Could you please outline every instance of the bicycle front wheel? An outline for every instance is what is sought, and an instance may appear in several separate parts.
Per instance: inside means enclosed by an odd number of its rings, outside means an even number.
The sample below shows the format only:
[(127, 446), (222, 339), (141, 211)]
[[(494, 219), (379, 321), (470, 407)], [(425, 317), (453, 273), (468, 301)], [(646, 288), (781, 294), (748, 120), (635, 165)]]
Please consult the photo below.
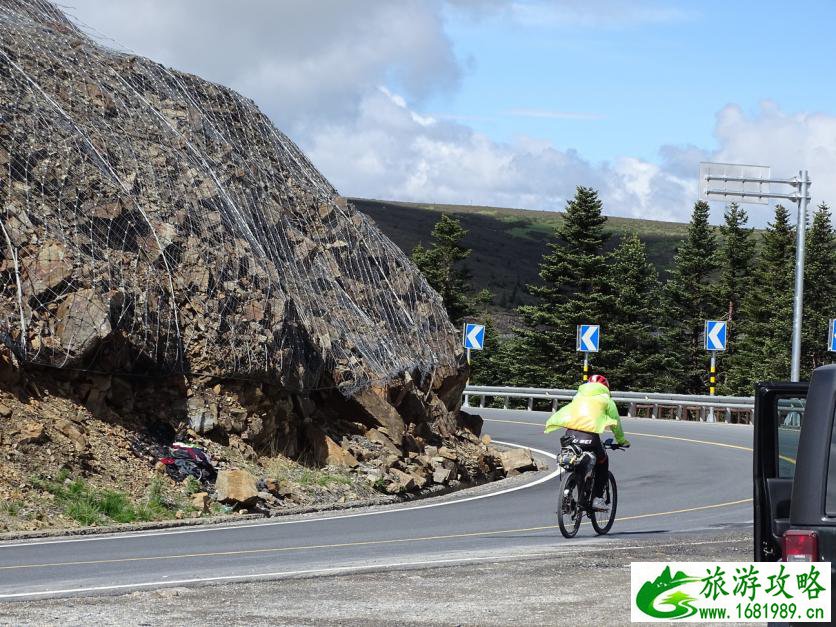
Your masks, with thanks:
[(595, 532), (600, 535), (605, 534), (610, 530), (615, 520), (617, 504), (617, 489), (615, 480), (612, 472), (609, 472), (603, 495), (604, 500), (608, 507), (607, 511), (601, 511), (595, 510), (591, 511), (590, 519)]
[(581, 505), (580, 485), (574, 472), (567, 472), (562, 476), (560, 487), (560, 497), (558, 501), (558, 522), (561, 533), (566, 538), (573, 538), (577, 533), (580, 525), (583, 512)]

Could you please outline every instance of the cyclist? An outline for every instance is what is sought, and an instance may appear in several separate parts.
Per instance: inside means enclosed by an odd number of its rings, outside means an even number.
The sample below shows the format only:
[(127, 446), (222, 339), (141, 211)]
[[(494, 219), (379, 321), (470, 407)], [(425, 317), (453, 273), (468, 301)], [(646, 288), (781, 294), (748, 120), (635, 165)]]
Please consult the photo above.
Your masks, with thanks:
[(607, 427), (612, 431), (618, 444), (623, 447), (629, 447), (630, 443), (624, 436), (619, 415), (615, 404), (611, 399), (608, 380), (602, 375), (596, 374), (590, 377), (588, 382), (581, 385), (572, 401), (552, 415), (546, 423), (545, 430), (547, 434), (561, 428), (567, 428), (566, 435), (573, 437), (573, 442), (583, 450), (594, 452), (597, 460), (593, 492), (593, 508), (606, 511), (607, 505), (602, 497), (608, 476), (609, 460), (601, 441), (600, 435)]

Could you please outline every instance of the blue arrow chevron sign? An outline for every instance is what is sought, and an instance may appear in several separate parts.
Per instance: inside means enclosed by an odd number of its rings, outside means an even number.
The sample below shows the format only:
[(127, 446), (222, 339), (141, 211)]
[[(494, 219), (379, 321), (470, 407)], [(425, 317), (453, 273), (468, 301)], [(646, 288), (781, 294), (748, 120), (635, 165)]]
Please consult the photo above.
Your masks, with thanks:
[(578, 325), (577, 330), (576, 350), (580, 352), (599, 352), (600, 346), (600, 325), (590, 325)]
[(710, 351), (725, 351), (727, 346), (728, 333), (727, 332), (727, 321), (705, 321), (705, 350)]
[(471, 323), (466, 324), (463, 344), (466, 349), (477, 350), (483, 350), (485, 334), (485, 327), (482, 325)]
[(829, 341), (828, 343), (829, 351), (836, 352), (836, 319), (831, 319), (829, 327)]

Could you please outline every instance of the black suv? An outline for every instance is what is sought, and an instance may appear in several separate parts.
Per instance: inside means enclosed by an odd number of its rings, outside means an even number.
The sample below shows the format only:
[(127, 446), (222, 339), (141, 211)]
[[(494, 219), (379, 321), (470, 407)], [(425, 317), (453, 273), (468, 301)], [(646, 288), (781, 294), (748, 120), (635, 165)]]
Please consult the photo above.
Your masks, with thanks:
[(833, 426), (836, 415), (836, 364), (815, 369), (809, 384), (780, 382), (759, 384), (756, 391), (754, 439), (754, 525), (755, 561), (828, 561), (836, 564), (836, 431)]

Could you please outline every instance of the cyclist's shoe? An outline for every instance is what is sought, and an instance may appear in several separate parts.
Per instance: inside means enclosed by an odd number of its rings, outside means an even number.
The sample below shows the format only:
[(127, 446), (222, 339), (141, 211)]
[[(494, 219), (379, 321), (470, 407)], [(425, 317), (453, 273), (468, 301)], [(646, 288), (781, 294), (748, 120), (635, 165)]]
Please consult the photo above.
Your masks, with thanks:
[(592, 505), (592, 509), (598, 511), (609, 511), (609, 504), (601, 497), (597, 497), (593, 499)]

